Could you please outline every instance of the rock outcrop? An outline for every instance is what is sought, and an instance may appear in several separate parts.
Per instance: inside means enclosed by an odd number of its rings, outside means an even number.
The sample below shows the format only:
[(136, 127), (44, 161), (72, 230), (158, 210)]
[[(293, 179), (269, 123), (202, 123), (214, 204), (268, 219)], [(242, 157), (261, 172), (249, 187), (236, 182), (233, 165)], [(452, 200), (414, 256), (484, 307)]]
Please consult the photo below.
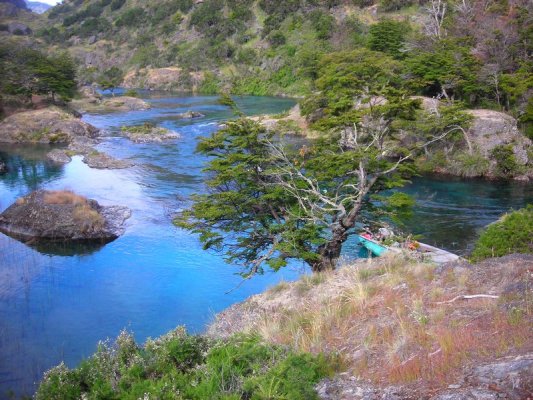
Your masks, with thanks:
[(108, 242), (113, 240), (124, 233), (124, 223), (132, 215), (128, 208), (119, 206), (105, 207), (98, 204), (95, 200), (91, 200), (68, 191), (51, 191), (39, 190), (19, 199), (0, 215), (0, 231), (11, 236), (24, 241), (39, 240), (64, 241), (95, 241)]
[(529, 139), (522, 135), (518, 129), (516, 119), (505, 113), (491, 110), (479, 109), (477, 110), (469, 110), (468, 112), (473, 118), (468, 134), (474, 145), (484, 156), (488, 158), (495, 147), (503, 145), (512, 145), (515, 156), (517, 160), (520, 164), (525, 165), (528, 161), (527, 149), (531, 147), (532, 143)]
[(0, 142), (13, 143), (41, 143), (45, 144), (60, 143), (71, 143), (75, 137), (82, 137), (95, 138), (99, 136), (99, 130), (91, 125), (82, 121), (71, 114), (57, 107), (51, 107), (43, 109), (23, 112), (12, 115), (3, 120), (0, 124)]
[(92, 168), (99, 169), (123, 169), (131, 167), (133, 165), (130, 161), (116, 159), (104, 153), (101, 153), (96, 151), (92, 151), (84, 156), (83, 161), (87, 165)]
[(149, 124), (147, 124), (140, 126), (125, 126), (121, 128), (121, 134), (134, 142), (139, 143), (159, 143), (167, 140), (178, 139), (181, 137), (179, 133), (161, 127), (157, 127)]
[(180, 113), (174, 116), (173, 117), (177, 119), (190, 119), (201, 118), (205, 116), (205, 115), (199, 112), (190, 110), (183, 113)]
[(71, 102), (71, 106), (79, 112), (117, 112), (138, 111), (147, 110), (151, 108), (150, 104), (143, 100), (135, 97), (124, 96), (120, 96), (108, 98), (103, 98), (97, 95), (91, 95), (80, 99), (76, 99)]

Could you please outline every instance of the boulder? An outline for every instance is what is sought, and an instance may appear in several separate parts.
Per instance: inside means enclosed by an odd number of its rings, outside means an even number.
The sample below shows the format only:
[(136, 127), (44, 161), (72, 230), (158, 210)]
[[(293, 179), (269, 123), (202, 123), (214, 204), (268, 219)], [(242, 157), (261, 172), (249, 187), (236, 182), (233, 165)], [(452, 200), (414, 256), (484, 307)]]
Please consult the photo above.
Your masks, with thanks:
[(180, 119), (191, 119), (204, 117), (205, 115), (199, 112), (195, 111), (190, 111), (189, 109), (189, 111), (182, 113), (176, 115), (175, 118)]
[(489, 158), (492, 151), (495, 147), (502, 145), (512, 145), (517, 161), (523, 165), (527, 164), (528, 160), (527, 150), (532, 144), (531, 140), (522, 135), (518, 129), (516, 119), (505, 113), (491, 110), (481, 109), (476, 110), (469, 110), (468, 112), (473, 118), (468, 134), (474, 145), (484, 157)]
[(99, 169), (123, 169), (131, 167), (133, 165), (131, 162), (124, 160), (119, 160), (109, 156), (109, 155), (95, 151), (93, 151), (83, 157), (83, 162), (92, 168)]
[(61, 164), (66, 164), (70, 162), (71, 158), (69, 154), (64, 150), (60, 149), (55, 149), (47, 153), (47, 158), (56, 163)]
[(108, 242), (113, 240), (124, 233), (124, 222), (131, 216), (131, 212), (128, 208), (119, 206), (107, 207), (101, 206), (94, 200), (88, 199), (69, 191), (51, 191), (39, 190), (19, 199), (0, 215), (0, 231), (11, 236), (23, 241), (40, 240), (63, 241), (93, 241)]
[(2, 174), (6, 173), (8, 169), (7, 168), (6, 164), (1, 160), (0, 161), (0, 174)]
[(70, 143), (76, 137), (80, 136), (94, 138), (99, 137), (99, 130), (91, 125), (84, 122), (56, 106), (43, 109), (23, 112), (12, 115), (3, 120), (0, 124), (0, 142), (13, 143), (42, 143), (46, 144), (57, 143)]

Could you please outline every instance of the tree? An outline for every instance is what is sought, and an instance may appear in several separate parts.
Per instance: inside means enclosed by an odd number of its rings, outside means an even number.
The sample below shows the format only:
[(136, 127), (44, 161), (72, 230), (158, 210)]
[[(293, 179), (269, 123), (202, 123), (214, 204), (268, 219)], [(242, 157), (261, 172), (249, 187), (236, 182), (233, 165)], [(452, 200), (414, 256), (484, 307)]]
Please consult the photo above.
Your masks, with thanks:
[(65, 101), (72, 99), (76, 89), (76, 76), (74, 63), (71, 57), (65, 52), (55, 56), (47, 57), (43, 55), (34, 59), (30, 65), (37, 79), (37, 93), (44, 94), (50, 94), (54, 102), (57, 94)]
[(404, 54), (402, 51), (405, 41), (406, 36), (410, 29), (408, 24), (392, 20), (383, 20), (375, 24), (370, 26), (369, 31), (368, 47), (372, 50), (386, 53), (395, 58), (402, 58)]
[[(323, 64), (317, 86), (327, 88), (327, 112), (323, 126), (328, 126), (327, 133), (321, 140), (298, 149), (292, 149), (283, 145), (281, 139), (252, 121), (245, 119), (229, 122), (225, 128), (202, 140), (197, 148), (200, 153), (211, 158), (204, 171), (208, 174), (208, 194), (193, 196), (193, 205), (175, 220), (177, 225), (198, 234), (206, 249), (214, 249), (224, 252), (227, 261), (242, 264), (244, 277), (249, 277), (262, 271), (265, 264), (276, 270), (286, 265), (289, 259), (302, 259), (316, 272), (335, 268), (344, 243), (356, 230), (356, 225), (373, 223), (378, 219), (406, 209), (411, 203), (407, 196), (387, 191), (404, 184), (413, 172), (412, 165), (406, 162), (412, 157), (412, 151), (405, 149), (396, 137), (398, 132), (393, 120), (413, 118), (417, 103), (406, 98), (401, 91), (387, 86), (386, 74), (392, 60), (378, 53), (378, 62), (371, 68), (371, 62), (376, 60), (376, 53), (365, 50), (363, 54), (339, 55), (327, 58)], [(385, 101), (374, 105), (370, 103), (354, 111), (353, 100), (356, 95), (368, 96), (369, 93), (385, 97)], [(330, 72), (340, 70), (339, 74), (331, 76)], [(361, 62), (352, 64), (354, 56)]]
[(108, 69), (102, 73), (98, 80), (98, 84), (100, 85), (103, 90), (110, 90), (114, 97), (114, 92), (115, 88), (119, 86), (122, 83), (124, 75), (123, 71), (115, 66)]

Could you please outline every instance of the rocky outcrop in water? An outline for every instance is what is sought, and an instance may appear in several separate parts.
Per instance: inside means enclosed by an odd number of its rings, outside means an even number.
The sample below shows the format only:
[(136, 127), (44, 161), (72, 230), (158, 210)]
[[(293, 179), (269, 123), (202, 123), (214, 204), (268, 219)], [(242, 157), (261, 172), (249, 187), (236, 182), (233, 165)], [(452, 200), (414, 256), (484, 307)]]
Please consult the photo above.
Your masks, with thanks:
[(179, 133), (161, 127), (157, 127), (150, 124), (146, 124), (141, 126), (125, 126), (121, 128), (121, 134), (136, 143), (159, 143), (167, 140), (178, 139), (181, 137)]
[(7, 171), (7, 167), (5, 163), (1, 160), (0, 161), (0, 175), (6, 173)]
[(39, 190), (19, 199), (0, 215), (0, 231), (23, 241), (38, 240), (85, 241), (98, 241), (107, 242), (115, 239), (124, 233), (124, 223), (131, 215), (131, 211), (126, 207), (117, 206), (105, 207), (100, 205), (94, 200), (88, 199), (69, 191), (51, 191)]
[(92, 168), (99, 169), (123, 169), (131, 167), (133, 165), (130, 161), (116, 159), (104, 153), (94, 151), (85, 155), (83, 159), (83, 162)]
[(205, 115), (199, 112), (190, 110), (183, 113), (180, 113), (176, 115), (175, 116), (176, 119), (192, 119), (204, 117)]
[(10, 116), (3, 120), (0, 124), (0, 142), (13, 143), (40, 143), (45, 144), (62, 143), (64, 144), (71, 143), (75, 137), (82, 137), (95, 138), (99, 136), (99, 130), (93, 126), (80, 120), (71, 114), (57, 107), (50, 107), (44, 109), (21, 112)]
[(71, 107), (80, 112), (117, 112), (138, 111), (147, 110), (151, 108), (150, 104), (143, 100), (135, 97), (124, 96), (120, 96), (109, 98), (103, 98), (98, 95), (90, 96), (80, 99), (76, 99), (71, 102)]

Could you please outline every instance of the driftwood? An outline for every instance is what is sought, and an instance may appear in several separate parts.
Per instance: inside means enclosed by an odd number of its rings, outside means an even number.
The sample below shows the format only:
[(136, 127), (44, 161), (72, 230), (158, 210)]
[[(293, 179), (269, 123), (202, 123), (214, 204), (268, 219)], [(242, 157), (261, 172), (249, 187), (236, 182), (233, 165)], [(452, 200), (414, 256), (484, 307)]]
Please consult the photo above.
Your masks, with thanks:
[(479, 294), (475, 294), (477, 295), (463, 295), (457, 296), (454, 298), (450, 300), (441, 302), (437, 302), (436, 304), (447, 304), (452, 303), (458, 300), (464, 299), (465, 300), (479, 298), (484, 298), (497, 299), (500, 297), (496, 295)]

